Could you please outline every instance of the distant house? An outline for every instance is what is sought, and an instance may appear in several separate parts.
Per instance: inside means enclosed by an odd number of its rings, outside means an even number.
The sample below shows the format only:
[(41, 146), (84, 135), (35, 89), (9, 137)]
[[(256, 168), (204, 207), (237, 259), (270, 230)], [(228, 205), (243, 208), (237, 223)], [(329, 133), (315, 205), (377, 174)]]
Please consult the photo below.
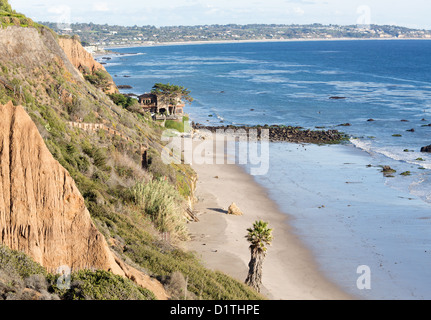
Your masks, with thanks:
[(163, 114), (167, 113), (169, 115), (183, 115), (184, 111), (185, 104), (179, 99), (177, 100), (176, 104), (169, 104), (161, 102), (155, 94), (150, 93), (146, 93), (138, 97), (138, 100), (143, 109), (154, 114)]

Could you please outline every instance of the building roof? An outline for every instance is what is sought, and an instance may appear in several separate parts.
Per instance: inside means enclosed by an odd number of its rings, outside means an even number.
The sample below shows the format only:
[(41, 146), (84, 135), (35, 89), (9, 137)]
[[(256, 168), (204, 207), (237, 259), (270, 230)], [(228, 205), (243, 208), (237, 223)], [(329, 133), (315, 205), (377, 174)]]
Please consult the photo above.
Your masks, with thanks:
[(146, 93), (137, 97), (140, 98), (155, 98), (158, 97), (154, 94), (150, 93)]

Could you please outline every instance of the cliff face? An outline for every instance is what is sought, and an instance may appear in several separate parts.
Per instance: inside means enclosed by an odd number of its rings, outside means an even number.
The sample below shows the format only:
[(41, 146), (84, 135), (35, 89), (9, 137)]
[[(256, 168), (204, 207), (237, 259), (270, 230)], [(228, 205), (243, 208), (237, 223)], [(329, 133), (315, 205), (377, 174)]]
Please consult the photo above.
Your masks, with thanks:
[(85, 205), (84, 200), (70, 175), (51, 155), (31, 118), (27, 114), (22, 107), (9, 103), (0, 107), (2, 116), (0, 120), (0, 243), (12, 249), (25, 252), (49, 271), (54, 272), (61, 266), (69, 266), (72, 270), (83, 269), (102, 269), (130, 278), (143, 287), (150, 289), (160, 300), (167, 297), (162, 285), (135, 269), (128, 266), (111, 252), (105, 239), (95, 226)]
[(36, 29), (32, 28), (24, 28), (11, 26), (6, 28), (0, 28), (0, 63), (6, 64), (12, 61), (17, 65), (24, 65), (30, 70), (50, 63), (54, 61), (63, 65), (72, 76), (72, 79), (77, 80), (83, 78), (80, 74), (69, 61), (65, 54), (58, 45), (52, 33), (46, 29), (42, 29), (40, 32)]
[[(82, 72), (86, 72), (84, 71), (87, 70), (92, 74), (99, 70), (106, 71), (106, 69), (101, 64), (94, 60), (93, 56), (83, 48), (80, 42), (76, 39), (60, 38), (58, 41), (60, 46), (63, 50), (71, 62), (76, 68)], [(117, 93), (118, 91), (114, 81), (110, 80), (108, 88), (104, 91), (107, 93)]]
[(16, 107), (9, 103), (4, 106), (0, 106), (2, 116), (0, 122), (0, 239), (2, 243), (13, 249), (25, 252), (32, 256), (35, 260), (51, 271), (55, 271), (59, 266), (66, 265), (73, 269), (92, 268), (108, 270), (121, 274), (121, 268), (116, 264), (105, 240), (93, 224), (82, 197), (69, 173), (52, 157), (36, 127), (25, 111), (20, 107)]

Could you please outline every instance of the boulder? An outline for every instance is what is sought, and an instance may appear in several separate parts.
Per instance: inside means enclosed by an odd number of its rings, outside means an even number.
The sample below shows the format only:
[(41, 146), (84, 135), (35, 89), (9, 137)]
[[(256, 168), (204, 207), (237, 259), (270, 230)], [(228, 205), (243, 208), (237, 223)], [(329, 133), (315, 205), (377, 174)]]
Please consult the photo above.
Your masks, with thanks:
[(421, 148), (421, 152), (425, 152), (430, 153), (431, 151), (431, 145), (427, 145), (429, 146), (425, 146)]
[(397, 171), (393, 169), (389, 166), (383, 166), (383, 168), (382, 172), (385, 173), (393, 173)]
[(243, 214), (243, 213), (235, 203), (233, 203), (229, 206), (228, 210), (228, 214), (231, 215), (242, 216)]
[(336, 96), (332, 96), (328, 99), (337, 100), (346, 99), (346, 97)]

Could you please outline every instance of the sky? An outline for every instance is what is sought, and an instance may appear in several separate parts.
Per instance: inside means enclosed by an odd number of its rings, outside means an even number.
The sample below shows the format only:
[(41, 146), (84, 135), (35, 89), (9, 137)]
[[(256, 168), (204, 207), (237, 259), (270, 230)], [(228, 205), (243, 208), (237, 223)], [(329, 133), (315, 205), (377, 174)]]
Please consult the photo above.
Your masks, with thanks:
[(348, 25), (357, 24), (382, 24), (395, 25), (423, 29), (431, 29), (431, 1), (427, 0), (291, 0), (145, 0), (41, 0), (8, 0), (13, 8), (17, 11), (25, 14), (36, 21), (67, 23), (82, 22), (92, 22), (98, 24), (103, 24), (131, 26), (136, 25), (172, 26), (185, 25), (236, 24), (307, 24), (314, 23)]

